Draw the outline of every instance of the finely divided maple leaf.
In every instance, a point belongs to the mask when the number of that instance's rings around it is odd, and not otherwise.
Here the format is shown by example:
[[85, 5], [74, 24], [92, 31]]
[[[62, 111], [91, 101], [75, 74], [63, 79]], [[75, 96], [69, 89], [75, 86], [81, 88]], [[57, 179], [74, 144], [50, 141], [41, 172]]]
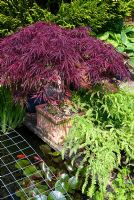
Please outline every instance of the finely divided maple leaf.
[[127, 67], [124, 63], [123, 55], [117, 52], [112, 45], [104, 43], [104, 42], [89, 35], [89, 31], [88, 28], [79, 27], [72, 30], [64, 29], [57, 25], [42, 22], [38, 22], [25, 28], [1, 40], [0, 41], [0, 84], [10, 85], [16, 99], [21, 99], [26, 98], [29, 96], [42, 98], [47, 101], [51, 100], [56, 101], [65, 96], [66, 92], [71, 86], [75, 89], [84, 88], [88, 89], [93, 85], [104, 80], [110, 80], [117, 79], [126, 80], [130, 75]]

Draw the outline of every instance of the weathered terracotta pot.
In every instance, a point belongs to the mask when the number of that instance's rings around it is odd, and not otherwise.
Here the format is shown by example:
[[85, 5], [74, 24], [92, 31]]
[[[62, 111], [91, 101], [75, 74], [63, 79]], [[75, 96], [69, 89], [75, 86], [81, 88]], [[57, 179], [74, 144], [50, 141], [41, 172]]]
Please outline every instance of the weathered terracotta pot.
[[37, 116], [37, 128], [39, 128], [47, 139], [48, 139], [53, 143], [57, 145], [63, 145], [64, 141], [64, 140], [70, 129], [72, 125], [71, 121], [72, 117], [76, 114], [73, 114], [69, 116], [64, 116], [61, 118], [55, 116], [44, 109], [46, 105], [47, 104], [44, 104], [36, 106]]

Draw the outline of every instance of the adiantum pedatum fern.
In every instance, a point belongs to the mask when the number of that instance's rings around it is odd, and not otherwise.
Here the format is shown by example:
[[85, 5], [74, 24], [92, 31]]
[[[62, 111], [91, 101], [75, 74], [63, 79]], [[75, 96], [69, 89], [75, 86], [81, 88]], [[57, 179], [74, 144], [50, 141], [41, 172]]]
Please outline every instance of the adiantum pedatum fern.
[[121, 166], [122, 152], [124, 152], [125, 158], [125, 163], [126, 167], [134, 158], [134, 108], [134, 94], [121, 90], [115, 93], [110, 93], [102, 91], [95, 91], [91, 93], [86, 94], [85, 96], [81, 95], [75, 94], [73, 100], [79, 104], [85, 110], [85, 114], [82, 116], [78, 116], [74, 117], [73, 121], [73, 125], [68, 136], [67, 136], [64, 147], [63, 156], [66, 151], [69, 151], [69, 155], [72, 159], [72, 164], [77, 161], [79, 162], [79, 166], [76, 174], [78, 179], [80, 175], [83, 177], [84, 181], [82, 188], [82, 192], [96, 200], [103, 200], [107, 195], [107, 187], [111, 185], [112, 175], [114, 170], [118, 170]]

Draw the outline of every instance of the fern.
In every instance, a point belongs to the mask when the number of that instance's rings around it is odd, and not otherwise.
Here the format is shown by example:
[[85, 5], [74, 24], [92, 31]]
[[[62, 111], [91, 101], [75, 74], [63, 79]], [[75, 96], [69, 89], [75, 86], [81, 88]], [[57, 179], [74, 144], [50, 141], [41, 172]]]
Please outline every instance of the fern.
[[[111, 90], [109, 88], [107, 91], [105, 87], [101, 87], [98, 85], [99, 86], [95, 86], [94, 91], [90, 91], [85, 94], [83, 93], [84, 92], [80, 93], [79, 100], [77, 94], [74, 95], [74, 101], [77, 103], [78, 100], [80, 106], [80, 103], [84, 104], [89, 107], [92, 107], [93, 111], [94, 122], [97, 126], [98, 124], [102, 126], [104, 127], [102, 128], [111, 127], [118, 128], [123, 126], [123, 125], [125, 121], [125, 124], [131, 123], [132, 126], [133, 122], [133, 115], [134, 113], [130, 111], [134, 110], [134, 102], [133, 98], [134, 96], [134, 92], [130, 91], [128, 92], [125, 88], [117, 92], [107, 92]], [[75, 101], [75, 99], [76, 95], [77, 97]], [[82, 95], [82, 99], [81, 97]]]
[[119, 171], [118, 175], [114, 181], [113, 182], [111, 186], [113, 190], [112, 191], [108, 193], [108, 198], [111, 200], [121, 200], [119, 199], [123, 200], [134, 199], [134, 183], [131, 178], [131, 174], [130, 174], [131, 172], [129, 168], [124, 167], [124, 168]]
[[81, 175], [83, 175], [85, 180], [82, 189], [83, 192], [86, 192], [89, 197], [93, 197], [94, 200], [98, 198], [103, 200], [106, 197], [107, 187], [110, 184], [112, 175], [114, 169], [118, 169], [121, 165], [122, 153], [123, 151], [125, 154], [125, 162], [126, 164], [130, 162], [134, 159], [134, 143], [133, 139], [134, 129], [134, 94], [126, 92], [122, 90], [115, 93], [105, 93], [97, 91], [91, 94], [86, 94], [83, 98], [81, 95], [75, 94], [73, 99], [76, 103], [78, 99], [78, 105], [85, 109], [85, 115], [81, 116], [76, 116], [73, 120], [73, 126], [71, 130], [69, 135], [67, 136], [64, 148], [64, 151], [69, 150], [70, 154], [68, 155], [71, 157], [75, 156], [73, 160], [80, 158], [82, 154], [82, 160], [79, 165], [79, 169], [77, 171], [77, 179]]

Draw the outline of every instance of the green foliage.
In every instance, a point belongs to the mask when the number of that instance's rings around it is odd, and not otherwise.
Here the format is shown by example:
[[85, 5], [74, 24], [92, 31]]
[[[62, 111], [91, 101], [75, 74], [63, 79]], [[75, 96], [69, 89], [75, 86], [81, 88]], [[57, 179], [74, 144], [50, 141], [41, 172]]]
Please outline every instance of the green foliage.
[[132, 123], [134, 118], [134, 113], [130, 111], [134, 110], [134, 99], [133, 101], [134, 94], [132, 93], [127, 93], [127, 91], [120, 91], [116, 93], [105, 93], [97, 91], [93, 93], [92, 93], [90, 97], [90, 104], [93, 110], [93, 115], [95, 119], [95, 123], [100, 125], [104, 127], [105, 128], [109, 126], [113, 127], [114, 128], [122, 128], [125, 122], [125, 126], [128, 122]]
[[24, 159], [19, 159], [21, 160], [18, 160], [16, 164], [15, 163], [15, 167], [18, 169], [21, 169], [26, 167], [31, 164], [30, 163], [28, 160]]
[[109, 19], [106, 24], [106, 25], [103, 30], [102, 32], [104, 32], [106, 30], [111, 30], [115, 32], [119, 32], [121, 30], [123, 23], [123, 21], [126, 17], [131, 15], [131, 11], [132, 11], [134, 7], [134, 3], [133, 0], [105, 0], [105, 1], [109, 7], [109, 12], [108, 10], [109, 15]]
[[116, 93], [109, 93], [97, 88], [94, 92], [85, 94], [83, 93], [75, 94], [73, 100], [86, 111], [83, 116], [78, 116], [74, 117], [73, 122], [73, 126], [66, 140], [64, 148], [63, 155], [67, 151], [69, 151], [69, 155], [72, 159], [72, 164], [77, 160], [81, 160], [76, 174], [78, 179], [79, 175], [84, 177], [84, 183], [82, 189], [83, 192], [86, 192], [89, 197], [93, 197], [93, 199], [97, 199], [97, 196], [99, 196], [99, 200], [103, 200], [106, 196], [107, 187], [110, 183], [111, 178], [113, 170], [119, 168], [121, 164], [122, 152], [124, 152], [125, 156], [125, 165], [131, 162], [132, 159], [134, 159], [134, 142], [133, 138], [134, 130], [134, 93], [129, 93], [125, 91], [121, 90]]
[[[35, 165], [31, 163], [25, 158], [26, 159], [21, 159], [16, 162], [15, 166], [18, 170], [22, 170], [22, 172], [25, 177], [22, 181], [19, 181], [19, 183], [25, 192], [25, 194], [24, 193], [21, 189], [16, 192], [16, 196], [21, 198], [19, 199], [24, 200], [25, 200], [25, 195], [26, 193], [29, 198], [34, 197], [31, 199], [43, 200], [47, 199], [52, 200], [57, 200], [61, 199], [66, 200], [67, 192], [71, 193], [71, 194], [75, 192], [75, 191], [78, 187], [78, 183], [75, 176], [69, 177], [69, 175], [64, 173], [65, 174], [62, 174], [55, 180], [53, 175], [49, 167], [45, 164], [43, 160], [39, 160], [41, 161]], [[51, 188], [48, 188], [48, 184], [50, 184], [52, 188], [52, 190], [48, 190]], [[51, 174], [51, 179], [48, 175], [48, 173]]]
[[50, 12], [45, 9], [40, 8], [35, 2], [34, 0], [4, 0], [0, 0], [0, 36], [4, 36], [13, 33], [18, 27], [22, 27], [28, 24], [35, 23], [33, 22], [40, 21], [51, 21], [53, 17], [53, 16]]
[[67, 192], [69, 193], [73, 193], [77, 188], [78, 190], [78, 185], [79, 185], [78, 181], [75, 176], [71, 176], [73, 177], [69, 178], [68, 174], [62, 174], [58, 179], [58, 180], [55, 184], [55, 190], [62, 192], [63, 194]]
[[33, 6], [34, 0], [3, 0], [5, 1], [1, 0], [0, 1], [0, 9], [1, 13], [5, 15], [5, 16], [9, 16], [13, 18], [17, 18], [23, 26], [24, 25], [26, 24], [26, 18], [25, 14], [29, 8]]
[[3, 133], [7, 132], [12, 128], [14, 129], [22, 123], [25, 113], [25, 111], [23, 107], [19, 104], [14, 102], [12, 95], [9, 88], [4, 87], [0, 87], [0, 128]]
[[102, 34], [98, 35], [98, 39], [99, 38], [102, 40], [106, 41], [107, 43], [111, 43], [119, 52], [123, 53], [127, 53], [127, 54], [129, 57], [128, 63], [134, 68], [134, 26], [128, 26], [123, 28], [120, 34], [118, 33], [119, 34], [112, 32], [108, 31]]
[[121, 200], [119, 199], [123, 200], [134, 199], [134, 181], [131, 179], [130, 174], [130, 170], [127, 168], [123, 168], [123, 169], [119, 171], [117, 178], [114, 180], [113, 181], [111, 187], [112, 187], [112, 191], [108, 194], [109, 199], [112, 200]]
[[100, 4], [98, 7], [98, 2], [100, 1], [93, 0], [95, 1], [90, 0], [86, 1], [87, 0], [75, 0], [70, 3], [62, 3], [59, 11], [57, 14], [56, 19], [56, 23], [68, 28], [73, 28], [79, 26], [89, 26], [93, 28], [93, 31], [96, 31], [101, 28], [105, 24], [109, 17], [107, 12], [108, 10], [108, 8], [105, 2]]
[[48, 22], [53, 20], [53, 15], [48, 10], [40, 8], [36, 3], [34, 3], [32, 8], [28, 8], [30, 9], [26, 12], [26, 22], [27, 24], [31, 24], [38, 21], [43, 21]]
[[12, 16], [7, 16], [1, 13], [0, 14], [0, 36], [4, 36], [10, 34], [12, 34], [17, 28], [18, 27], [20, 26], [20, 21], [16, 18], [10, 17]]
[[52, 1], [48, 0], [44, 2], [32, 0], [0, 0], [0, 36], [4, 36], [10, 34], [16, 30], [17, 30], [17, 27], [21, 27], [38, 21], [51, 21], [68, 28], [73, 28], [79, 26], [88, 26], [92, 28], [96, 33], [105, 31], [110, 30], [119, 31], [123, 25], [123, 21], [125, 17], [130, 15], [131, 11], [134, 7], [133, 0], [125, 1], [127, 0], [120, 0], [116, 1], [110, 0], [103, 0], [105, 1], [99, 0], [71, 0], [73, 1], [65, 0], [64, 1], [58, 0], [59, 1], [54, 0]]
[[69, 3], [71, 4], [62, 2], [61, 6], [58, 13], [56, 17], [56, 23], [57, 23], [64, 26], [65, 27], [72, 28], [78, 26], [89, 26], [96, 32], [103, 32], [107, 30], [111, 30], [118, 31], [120, 30], [123, 24], [123, 21], [125, 17], [130, 15], [132, 9], [133, 1], [133, 0], [128, 1], [122, 0], [115, 1], [111, 0], [103, 0], [105, 1], [99, 0], [74, 0]]
[[61, 192], [57, 191], [52, 191], [48, 196], [48, 200], [60, 200], [58, 199], [62, 200], [66, 200], [66, 198]]

